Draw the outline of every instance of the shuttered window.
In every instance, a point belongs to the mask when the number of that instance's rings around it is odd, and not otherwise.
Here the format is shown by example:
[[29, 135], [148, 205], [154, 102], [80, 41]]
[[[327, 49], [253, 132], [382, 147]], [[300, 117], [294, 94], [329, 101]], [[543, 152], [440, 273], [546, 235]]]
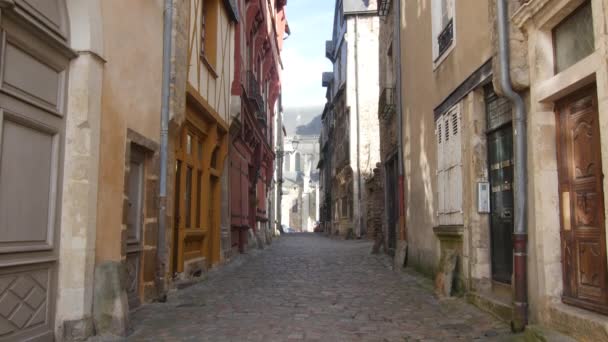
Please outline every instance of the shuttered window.
[[460, 105], [456, 105], [440, 117], [436, 122], [437, 149], [438, 167], [437, 174], [438, 196], [438, 213], [440, 225], [458, 225], [463, 224], [462, 207], [462, 157], [461, 134], [462, 131]]

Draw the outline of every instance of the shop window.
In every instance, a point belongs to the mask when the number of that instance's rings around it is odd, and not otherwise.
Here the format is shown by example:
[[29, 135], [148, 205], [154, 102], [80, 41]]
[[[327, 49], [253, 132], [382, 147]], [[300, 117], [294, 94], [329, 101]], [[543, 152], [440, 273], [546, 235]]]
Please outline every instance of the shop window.
[[436, 123], [436, 129], [438, 168], [437, 174], [438, 194], [438, 212], [440, 224], [445, 225], [462, 224], [462, 167], [461, 134], [462, 132], [460, 106], [456, 105], [444, 114], [440, 116]]
[[217, 146], [212, 153], [211, 158], [210, 167], [213, 169], [217, 169], [217, 168], [219, 149]]

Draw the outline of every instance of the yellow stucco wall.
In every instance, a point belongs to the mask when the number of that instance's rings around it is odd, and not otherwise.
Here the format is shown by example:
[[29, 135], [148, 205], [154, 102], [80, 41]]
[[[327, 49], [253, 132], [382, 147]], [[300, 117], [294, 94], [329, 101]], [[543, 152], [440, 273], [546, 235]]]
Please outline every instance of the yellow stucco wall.
[[121, 240], [126, 138], [128, 128], [155, 142], [159, 143], [162, 69], [163, 0], [103, 0], [101, 4], [103, 21], [105, 64], [103, 75], [101, 120], [100, 165], [97, 224], [97, 243], [96, 256], [98, 261], [121, 259]]
[[439, 258], [439, 243], [432, 229], [438, 223], [436, 218], [437, 202], [437, 183], [436, 179], [437, 161], [434, 114], [433, 110], [469, 76], [491, 57], [492, 53], [490, 21], [488, 13], [488, 2], [475, 0], [455, 0], [455, 44], [453, 50], [447, 52], [448, 56], [434, 69], [432, 46], [431, 0], [406, 0], [402, 10], [401, 39], [402, 91], [404, 123], [404, 153], [406, 192], [406, 219], [409, 250], [409, 260], [428, 274], [433, 272]]

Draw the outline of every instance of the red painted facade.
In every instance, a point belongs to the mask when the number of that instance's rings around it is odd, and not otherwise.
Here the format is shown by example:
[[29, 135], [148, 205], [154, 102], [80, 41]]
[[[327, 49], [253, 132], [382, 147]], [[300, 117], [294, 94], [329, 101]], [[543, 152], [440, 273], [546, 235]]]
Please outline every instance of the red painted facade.
[[267, 205], [269, 189], [272, 181], [274, 164], [273, 127], [276, 103], [281, 91], [280, 71], [281, 67], [280, 53], [287, 24], [285, 12], [286, 0], [239, 0], [238, 4], [241, 17], [235, 31], [235, 79], [232, 85], [232, 95], [240, 99], [240, 112], [231, 127], [230, 172], [230, 184], [231, 226], [233, 249], [244, 252], [248, 243], [249, 229], [259, 235], [258, 229], [265, 227], [269, 220], [269, 214]]

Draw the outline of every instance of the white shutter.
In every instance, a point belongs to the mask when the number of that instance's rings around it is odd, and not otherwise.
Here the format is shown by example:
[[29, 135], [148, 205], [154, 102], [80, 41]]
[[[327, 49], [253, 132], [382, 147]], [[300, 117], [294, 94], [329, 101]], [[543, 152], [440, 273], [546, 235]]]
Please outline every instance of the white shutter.
[[456, 105], [440, 117], [437, 121], [436, 126], [438, 169], [437, 175], [438, 191], [438, 213], [440, 225], [453, 224], [462, 224], [462, 193], [463, 187], [462, 180], [462, 134], [460, 105]]
[[443, 130], [445, 126], [443, 122], [443, 117], [440, 117], [436, 123], [437, 152], [437, 182], [438, 204], [438, 215], [445, 212], [445, 200], [443, 195], [445, 191], [445, 163], [446, 165], [444, 149], [446, 145], [446, 137]]

